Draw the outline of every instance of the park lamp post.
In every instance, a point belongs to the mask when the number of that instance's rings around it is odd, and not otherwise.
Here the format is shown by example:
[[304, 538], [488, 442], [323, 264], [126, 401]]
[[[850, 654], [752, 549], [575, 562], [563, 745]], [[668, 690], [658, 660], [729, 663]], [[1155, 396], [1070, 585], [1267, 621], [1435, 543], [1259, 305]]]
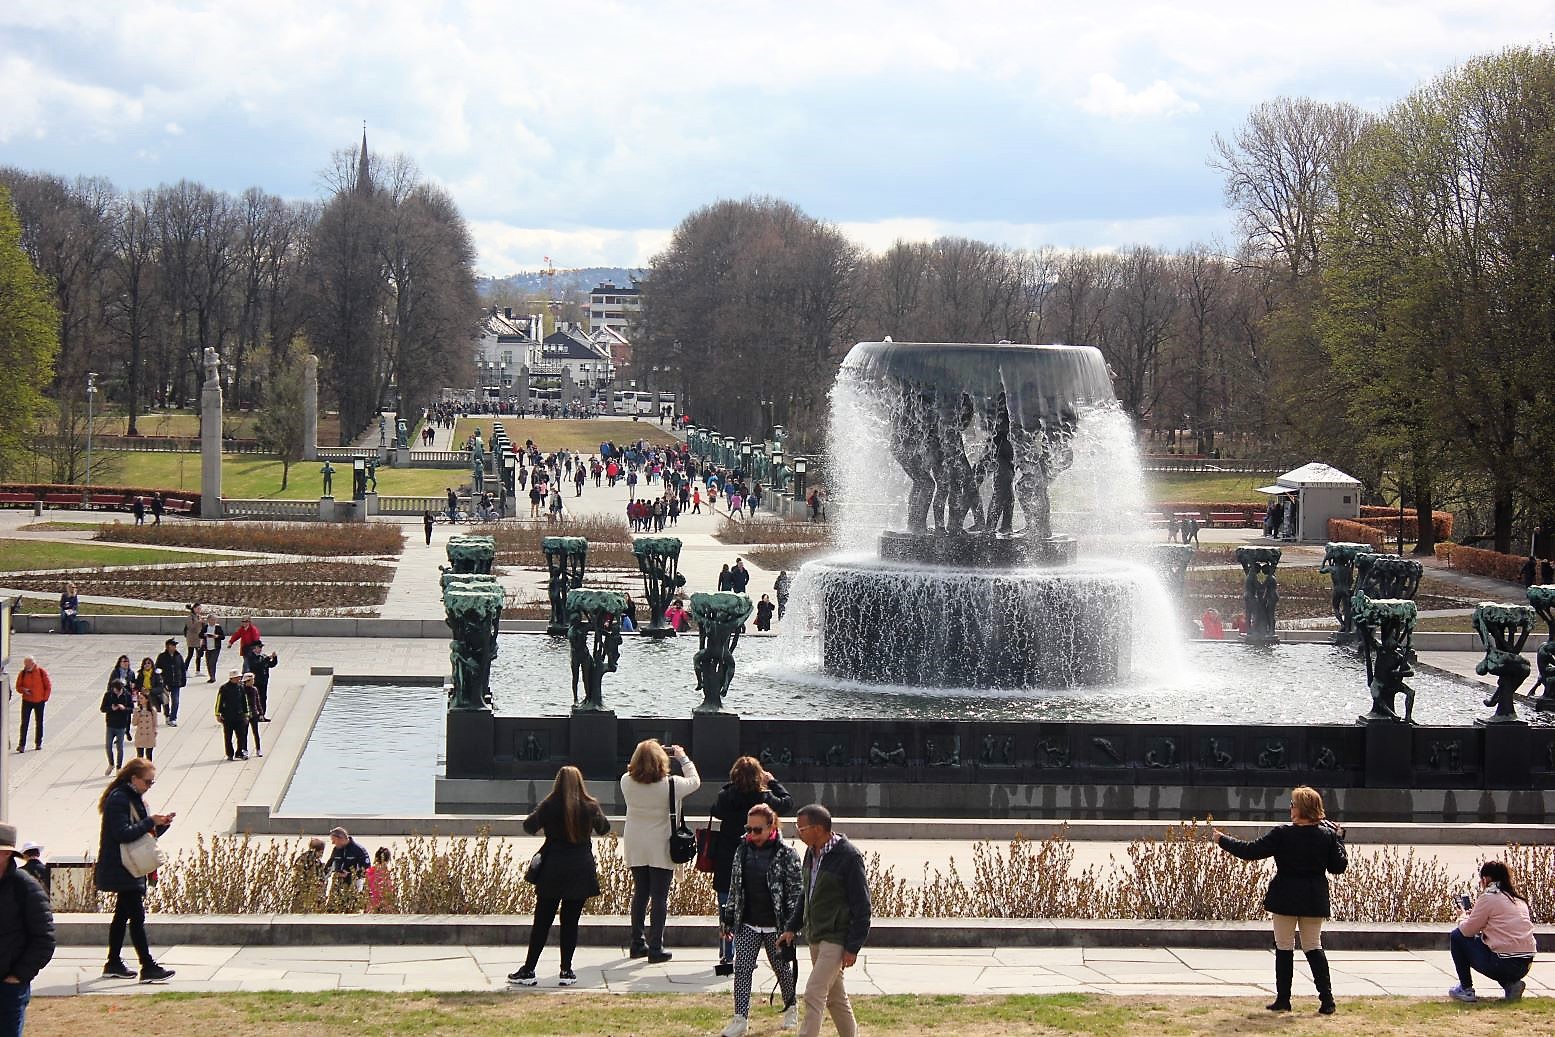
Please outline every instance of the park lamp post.
[[86, 469], [85, 473], [86, 501], [90, 503], [90, 495], [92, 471], [93, 439], [93, 405], [95, 396], [97, 392], [96, 380], [97, 372], [87, 372], [86, 398], [88, 423], [87, 431]]
[[365, 499], [366, 485], [366, 458], [360, 455], [353, 457], [353, 499], [358, 500]]
[[748, 477], [751, 475], [751, 465], [753, 446], [748, 436], [740, 444], [741, 467]]
[[794, 499], [803, 502], [805, 498], [804, 487], [807, 470], [807, 458], [801, 455], [795, 457], [793, 462], [794, 480]]
[[784, 453], [780, 443], [773, 446], [771, 457], [772, 488], [777, 491], [783, 491], [786, 487], [786, 478], [784, 470]]
[[732, 435], [726, 435], [723, 440], [724, 452], [724, 459], [723, 463], [726, 468], [733, 469], [737, 456], [737, 452], [736, 441]]

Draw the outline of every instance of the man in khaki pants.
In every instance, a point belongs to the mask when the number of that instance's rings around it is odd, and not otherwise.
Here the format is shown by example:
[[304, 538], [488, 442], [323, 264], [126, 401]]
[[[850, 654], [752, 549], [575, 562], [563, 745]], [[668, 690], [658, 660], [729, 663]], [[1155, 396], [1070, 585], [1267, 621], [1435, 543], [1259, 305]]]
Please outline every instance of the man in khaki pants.
[[857, 1027], [843, 981], [844, 970], [855, 964], [869, 931], [871, 906], [863, 858], [847, 838], [832, 831], [832, 817], [825, 807], [814, 803], [798, 810], [797, 833], [807, 848], [802, 865], [803, 889], [798, 908], [778, 940], [780, 946], [794, 941], [796, 933], [802, 931], [810, 951], [812, 966], [803, 996], [804, 1006], [800, 1037], [817, 1037], [820, 1031], [822, 1005], [829, 1011], [840, 1037], [855, 1037]]

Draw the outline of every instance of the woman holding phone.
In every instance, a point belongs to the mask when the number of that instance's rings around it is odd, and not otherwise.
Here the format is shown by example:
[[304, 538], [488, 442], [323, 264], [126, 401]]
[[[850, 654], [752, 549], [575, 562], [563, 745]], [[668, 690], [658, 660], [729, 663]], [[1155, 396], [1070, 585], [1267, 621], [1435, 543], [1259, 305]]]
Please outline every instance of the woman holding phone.
[[1328, 960], [1321, 946], [1321, 923], [1331, 915], [1327, 874], [1342, 874], [1348, 867], [1343, 829], [1327, 820], [1321, 795], [1307, 785], [1293, 789], [1290, 810], [1291, 824], [1280, 826], [1252, 842], [1239, 841], [1215, 829], [1216, 842], [1224, 850], [1243, 860], [1275, 859], [1276, 873], [1268, 888], [1263, 905], [1273, 916], [1276, 974], [1276, 1000], [1265, 1007], [1276, 1012], [1291, 1011], [1295, 934], [1299, 928], [1302, 944], [1320, 1000], [1319, 1013], [1327, 1015], [1335, 1011]]

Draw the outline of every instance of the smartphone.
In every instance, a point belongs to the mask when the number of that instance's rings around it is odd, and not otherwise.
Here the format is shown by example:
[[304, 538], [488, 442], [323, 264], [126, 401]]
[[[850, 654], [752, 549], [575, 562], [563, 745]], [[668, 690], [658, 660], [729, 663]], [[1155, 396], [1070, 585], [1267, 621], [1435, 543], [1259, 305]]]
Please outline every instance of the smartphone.
[[1456, 899], [1463, 911], [1471, 911], [1473, 904], [1473, 900], [1468, 894], [1459, 894]]

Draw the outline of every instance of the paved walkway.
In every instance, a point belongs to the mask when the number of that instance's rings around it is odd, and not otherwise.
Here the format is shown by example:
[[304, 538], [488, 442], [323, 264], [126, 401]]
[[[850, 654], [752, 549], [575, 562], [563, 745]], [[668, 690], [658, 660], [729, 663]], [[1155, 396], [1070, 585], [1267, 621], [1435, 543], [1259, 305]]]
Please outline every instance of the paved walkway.
[[[866, 949], [846, 977], [849, 994], [997, 995], [1078, 992], [1121, 995], [1263, 997], [1272, 993], [1272, 957], [1267, 951], [1148, 948], [1011, 948], [956, 950], [925, 948]], [[159, 960], [178, 974], [166, 988], [100, 978], [104, 952], [98, 947], [63, 947], [33, 985], [33, 995], [120, 994], [168, 990], [187, 992], [371, 990], [378, 991], [491, 991], [505, 989], [505, 975], [522, 962], [521, 947], [445, 947], [390, 945], [323, 947], [251, 946], [245, 947], [155, 946], [154, 918], [151, 941]], [[661, 966], [627, 958], [624, 948], [579, 947], [575, 958], [578, 986], [557, 988], [558, 959], [553, 935], [537, 970], [540, 993], [731, 993], [731, 980], [713, 975], [714, 949], [676, 949], [674, 960]], [[1455, 980], [1448, 952], [1347, 952], [1329, 943], [1335, 997], [1381, 996], [1442, 997]], [[1547, 996], [1555, 991], [1555, 961], [1538, 961], [1527, 979], [1529, 995]], [[764, 961], [757, 970], [753, 1023], [769, 1013], [775, 1023], [779, 1009], [765, 1006], [765, 993], [774, 983]], [[1298, 955], [1295, 995], [1314, 1002], [1309, 971]], [[808, 962], [801, 956], [801, 979], [808, 974]], [[1487, 982], [1479, 989], [1488, 996], [1495, 988]]]

